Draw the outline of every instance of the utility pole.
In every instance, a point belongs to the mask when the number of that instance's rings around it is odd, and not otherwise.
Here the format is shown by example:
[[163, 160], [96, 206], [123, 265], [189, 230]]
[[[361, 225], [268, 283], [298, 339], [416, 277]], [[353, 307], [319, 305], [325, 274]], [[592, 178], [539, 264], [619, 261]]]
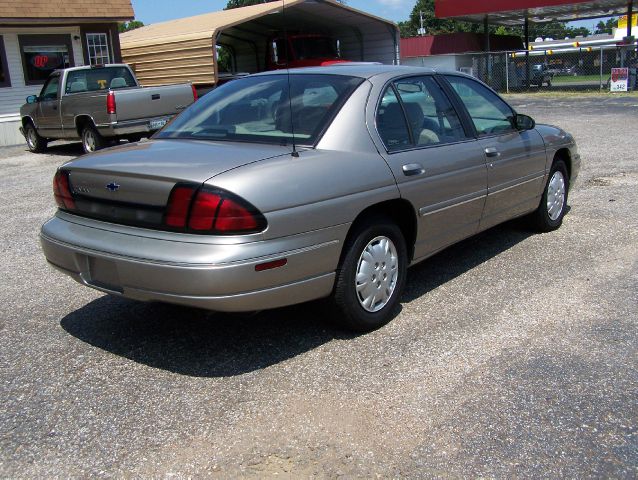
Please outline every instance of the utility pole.
[[419, 12], [420, 16], [420, 27], [418, 30], [418, 34], [422, 36], [426, 35], [425, 34], [424, 21], [423, 16], [423, 12], [421, 11]]

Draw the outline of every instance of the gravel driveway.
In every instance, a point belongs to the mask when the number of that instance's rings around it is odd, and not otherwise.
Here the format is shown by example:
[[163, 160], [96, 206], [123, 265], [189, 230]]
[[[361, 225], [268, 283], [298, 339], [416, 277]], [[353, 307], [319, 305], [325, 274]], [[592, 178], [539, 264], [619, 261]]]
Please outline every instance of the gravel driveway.
[[544, 235], [532, 235], [515, 222], [500, 226], [451, 248], [411, 269], [400, 315], [386, 327], [364, 336], [348, 336], [330, 328], [314, 304], [249, 315], [230, 315], [116, 299], [80, 286], [46, 265], [37, 240], [39, 225], [54, 212], [50, 181], [57, 165], [81, 153], [79, 143], [54, 147], [48, 155], [33, 155], [20, 148], [0, 148], [0, 219], [2, 262], [0, 269], [0, 477], [143, 477], [156, 476], [320, 478], [349, 477], [636, 477], [638, 473], [638, 166], [636, 133], [638, 97], [564, 97], [512, 96], [509, 100], [538, 121], [557, 124], [576, 135], [584, 162], [582, 173], [570, 196], [570, 210], [561, 229]]

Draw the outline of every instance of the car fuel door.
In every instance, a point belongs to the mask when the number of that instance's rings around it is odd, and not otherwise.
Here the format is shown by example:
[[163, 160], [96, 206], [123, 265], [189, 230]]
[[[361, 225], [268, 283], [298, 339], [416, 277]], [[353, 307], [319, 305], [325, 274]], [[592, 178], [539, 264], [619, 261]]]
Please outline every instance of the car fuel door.
[[408, 200], [415, 208], [418, 220], [418, 227], [414, 258], [418, 260], [477, 232], [487, 192], [487, 176], [485, 160], [476, 140], [467, 136], [456, 112], [446, 95], [431, 75], [399, 79], [387, 87], [377, 108], [376, 117], [377, 132], [385, 147], [382, 153], [395, 177], [402, 197]]

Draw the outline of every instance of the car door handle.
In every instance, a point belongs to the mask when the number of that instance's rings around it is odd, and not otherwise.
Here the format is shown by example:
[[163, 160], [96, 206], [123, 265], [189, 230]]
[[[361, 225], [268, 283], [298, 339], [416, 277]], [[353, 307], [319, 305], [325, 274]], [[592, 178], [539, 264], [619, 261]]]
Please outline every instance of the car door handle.
[[417, 163], [411, 163], [413, 164], [409, 164], [403, 165], [402, 170], [405, 176], [412, 176], [419, 175], [425, 173], [425, 171], [421, 164]]
[[500, 156], [500, 152], [498, 151], [496, 147], [486, 147], [484, 151], [486, 156], [489, 157], [498, 157]]

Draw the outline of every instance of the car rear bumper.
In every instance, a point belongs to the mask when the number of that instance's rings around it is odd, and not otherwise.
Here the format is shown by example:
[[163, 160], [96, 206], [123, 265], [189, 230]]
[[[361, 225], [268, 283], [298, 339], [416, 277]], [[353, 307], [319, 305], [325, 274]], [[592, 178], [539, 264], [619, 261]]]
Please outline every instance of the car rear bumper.
[[[116, 226], [59, 213], [43, 225], [40, 237], [43, 250], [49, 263], [81, 284], [112, 294], [143, 301], [160, 301], [222, 311], [249, 311], [273, 308], [304, 302], [328, 296], [332, 290], [341, 247], [342, 226], [286, 238], [237, 244], [229, 243], [220, 244], [192, 241], [170, 241], [171, 236], [178, 239], [180, 235], [160, 231], [158, 236], [135, 235], [136, 228]], [[283, 267], [257, 272], [255, 266], [285, 258], [287, 262]], [[102, 229], [101, 226], [115, 227], [117, 231]]]
[[97, 129], [101, 135], [106, 137], [139, 134], [152, 134], [159, 129], [151, 126], [152, 122], [160, 121], [167, 122], [172, 118], [172, 115], [165, 115], [160, 116], [138, 120], [125, 121], [113, 123], [97, 125]]

